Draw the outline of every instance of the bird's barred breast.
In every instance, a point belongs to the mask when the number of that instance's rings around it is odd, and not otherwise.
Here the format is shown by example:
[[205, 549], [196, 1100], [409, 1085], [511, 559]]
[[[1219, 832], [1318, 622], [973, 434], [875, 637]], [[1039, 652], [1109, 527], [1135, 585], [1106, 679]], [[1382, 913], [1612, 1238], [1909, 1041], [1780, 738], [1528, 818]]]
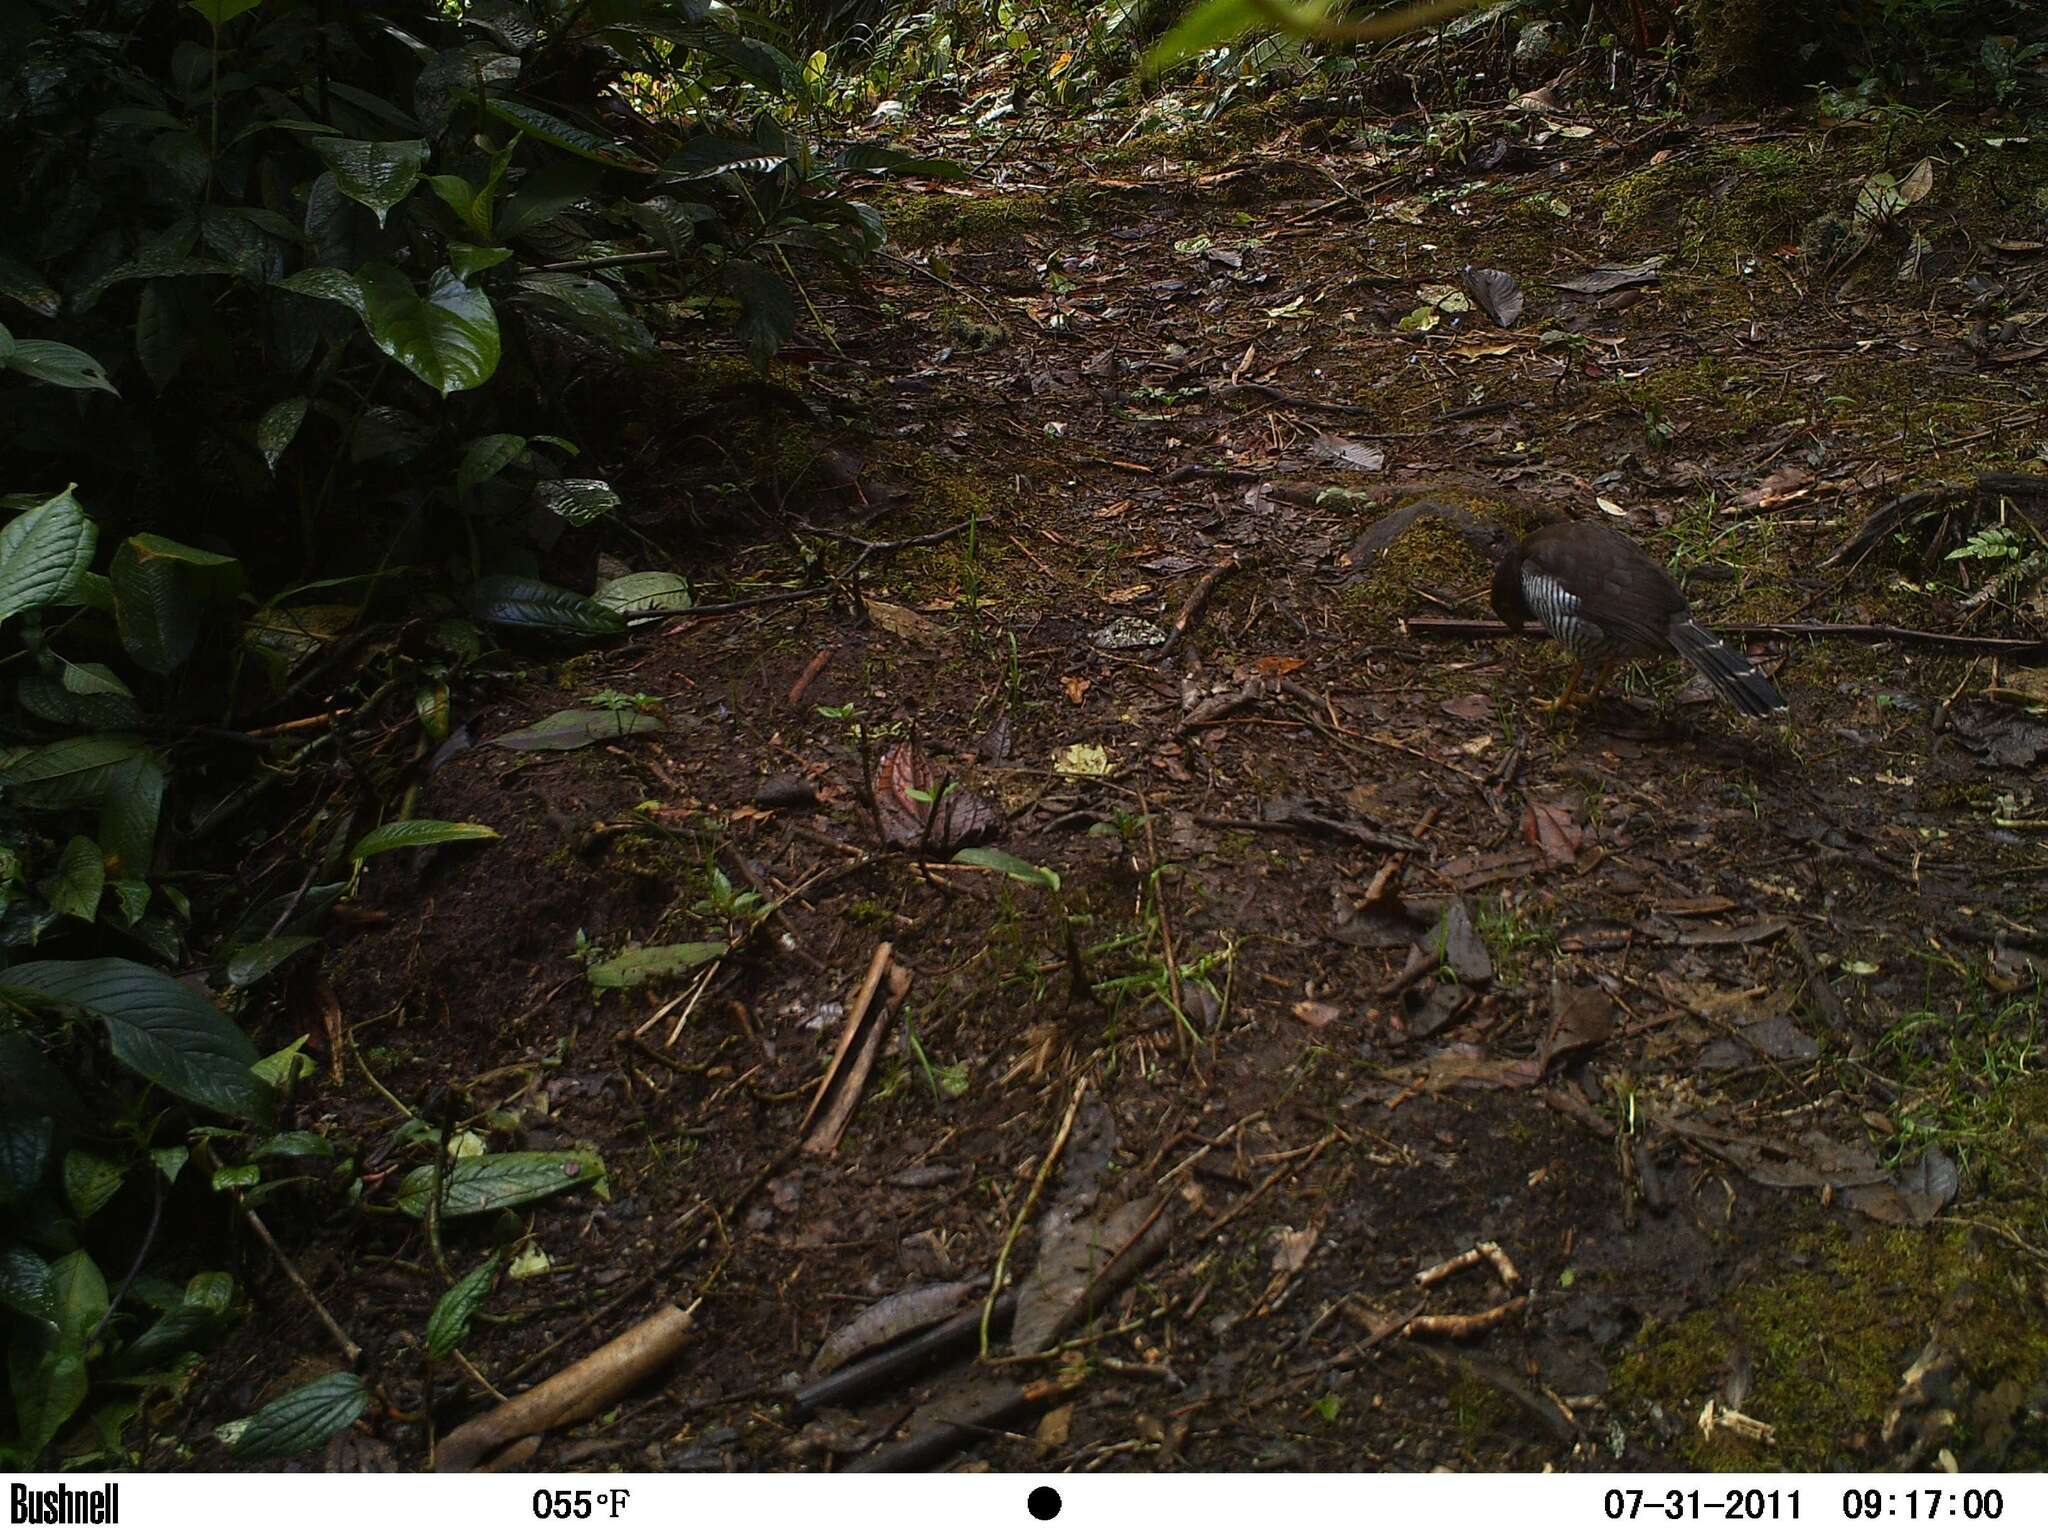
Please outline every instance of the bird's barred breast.
[[1525, 564], [1521, 582], [1525, 602], [1545, 631], [1575, 656], [1585, 660], [1599, 661], [1614, 648], [1601, 628], [1582, 617], [1580, 599], [1549, 574]]

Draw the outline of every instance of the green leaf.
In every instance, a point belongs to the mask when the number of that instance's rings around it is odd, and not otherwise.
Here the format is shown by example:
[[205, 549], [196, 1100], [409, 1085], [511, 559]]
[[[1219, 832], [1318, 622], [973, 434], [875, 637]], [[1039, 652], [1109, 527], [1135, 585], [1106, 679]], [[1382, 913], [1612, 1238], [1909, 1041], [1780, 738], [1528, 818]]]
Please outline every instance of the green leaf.
[[312, 1075], [313, 1063], [302, 1049], [309, 1036], [302, 1035], [290, 1045], [258, 1061], [250, 1070], [278, 1096], [288, 1095], [298, 1081]]
[[848, 171], [891, 174], [937, 179], [967, 179], [972, 175], [968, 168], [950, 159], [917, 156], [887, 144], [852, 145], [841, 155], [841, 164]]
[[453, 842], [495, 839], [500, 835], [489, 827], [474, 823], [463, 823], [435, 820], [408, 820], [384, 824], [358, 841], [351, 852], [350, 859], [360, 862], [387, 852]]
[[466, 1341], [474, 1318], [489, 1294], [500, 1263], [500, 1257], [494, 1254], [475, 1267], [445, 1292], [434, 1306], [426, 1326], [426, 1346], [431, 1357], [442, 1358]]
[[274, 474], [281, 457], [296, 436], [304, 420], [309, 404], [307, 397], [295, 396], [279, 402], [267, 409], [257, 426], [256, 441], [267, 465]]
[[81, 736], [45, 745], [0, 753], [0, 789], [10, 790], [15, 803], [35, 809], [64, 809], [97, 802], [106, 788], [110, 769], [146, 750], [138, 739], [120, 736]]
[[252, 1161], [275, 1157], [312, 1157], [331, 1158], [334, 1150], [325, 1137], [311, 1131], [291, 1131], [272, 1136], [248, 1150], [247, 1157]]
[[705, 941], [658, 946], [631, 948], [588, 968], [587, 978], [592, 986], [601, 990], [629, 988], [696, 969], [723, 956], [729, 947], [722, 941]]
[[538, 482], [534, 489], [534, 499], [541, 508], [573, 526], [584, 526], [616, 510], [622, 503], [607, 481], [592, 479], [557, 479]]
[[38, 272], [22, 263], [0, 255], [0, 297], [11, 299], [43, 318], [55, 318], [61, 307], [61, 296]]
[[101, 806], [99, 841], [113, 879], [128, 882], [141, 881], [151, 873], [155, 860], [155, 844], [167, 780], [162, 765], [155, 757], [145, 752], [110, 769]]
[[216, 31], [227, 22], [261, 5], [264, 0], [187, 0], [188, 7], [202, 15]]
[[1029, 862], [1015, 855], [995, 847], [976, 847], [959, 850], [953, 857], [953, 862], [992, 870], [1022, 882], [1054, 891], [1060, 890], [1061, 880], [1055, 871]]
[[141, 666], [165, 676], [187, 660], [197, 642], [205, 597], [233, 595], [245, 586], [239, 561], [148, 533], [123, 541], [109, 569], [116, 599], [116, 616], [124, 648]]
[[175, 1184], [178, 1177], [191, 1158], [187, 1147], [173, 1145], [149, 1148], [148, 1156], [167, 1185]]
[[225, 1165], [214, 1170], [210, 1176], [209, 1187], [215, 1194], [230, 1190], [253, 1188], [262, 1181], [262, 1171], [254, 1162], [234, 1165]]
[[102, 365], [90, 355], [66, 344], [43, 340], [15, 339], [3, 366], [41, 382], [75, 390], [102, 390], [118, 397], [119, 392], [112, 386]]
[[390, 212], [417, 184], [428, 152], [425, 140], [366, 141], [315, 136], [306, 142], [335, 176], [341, 193], [373, 211], [381, 228]]
[[500, 359], [501, 343], [497, 319], [488, 297], [465, 284], [444, 268], [435, 273], [429, 293], [420, 297], [405, 274], [388, 264], [373, 263], [356, 274], [365, 301], [364, 322], [376, 346], [444, 396], [479, 386], [493, 375]]
[[63, 599], [89, 568], [96, 549], [98, 530], [72, 494], [73, 486], [10, 521], [0, 531], [0, 623], [20, 612]]
[[492, 739], [488, 744], [521, 751], [564, 751], [580, 749], [596, 743], [632, 735], [657, 733], [663, 723], [654, 717], [629, 710], [585, 708], [561, 710], [529, 726]]
[[728, 262], [723, 270], [728, 287], [742, 305], [736, 332], [757, 368], [764, 368], [778, 349], [794, 335], [797, 314], [794, 296], [781, 278], [760, 263], [736, 260]]
[[[514, 1152], [455, 1159], [447, 1168], [443, 1181], [442, 1216], [452, 1218], [471, 1216], [535, 1201], [594, 1181], [604, 1175], [603, 1163], [594, 1153], [576, 1152]], [[432, 1196], [434, 1168], [427, 1166], [411, 1169], [400, 1186], [397, 1204], [407, 1215], [423, 1218]]]
[[262, 1120], [269, 1114], [269, 1092], [250, 1070], [257, 1058], [255, 1048], [244, 1034], [206, 998], [161, 971], [124, 959], [102, 958], [90, 960], [29, 962], [0, 971], [0, 990], [47, 1003], [75, 1007], [103, 1021], [114, 1058], [177, 1097], [224, 1114]]
[[167, 284], [152, 282], [145, 286], [138, 304], [135, 328], [135, 351], [143, 370], [159, 394], [163, 393], [175, 379], [185, 360], [190, 338], [186, 317], [179, 298]]
[[231, 953], [227, 965], [227, 980], [235, 987], [248, 989], [298, 953], [321, 942], [318, 937], [301, 935], [267, 938], [238, 948]]
[[108, 1306], [108, 1293], [103, 1276], [88, 1254], [81, 1250], [64, 1255], [50, 1267], [55, 1332], [16, 1328], [10, 1355], [10, 1382], [17, 1426], [28, 1461], [33, 1462], [84, 1402], [89, 1388], [84, 1352], [85, 1340]]
[[656, 615], [686, 611], [692, 605], [688, 581], [679, 574], [665, 572], [634, 572], [603, 583], [593, 595], [593, 600], [624, 615]]
[[505, 627], [533, 629], [589, 636], [603, 636], [621, 633], [627, 628], [622, 616], [584, 596], [532, 578], [496, 575], [480, 579], [471, 591], [471, 613], [480, 620]]
[[[615, 169], [650, 175], [657, 168], [636, 156], [630, 146], [603, 138], [542, 109], [524, 102], [493, 95], [484, 105], [490, 115], [519, 129], [522, 133], [587, 160]], [[473, 105], [476, 101], [475, 95], [459, 90], [456, 96]]]
[[623, 305], [617, 293], [609, 285], [588, 277], [558, 273], [526, 273], [513, 284], [513, 300], [522, 307], [601, 342], [631, 358], [645, 360], [656, 356], [656, 342], [647, 327]]
[[452, 269], [457, 277], [466, 283], [478, 274], [497, 266], [512, 258], [514, 253], [510, 248], [492, 245], [476, 245], [451, 241], [448, 247]]
[[63, 1181], [67, 1202], [80, 1221], [89, 1220], [108, 1204], [118, 1192], [128, 1170], [128, 1164], [84, 1148], [74, 1148], [66, 1154], [63, 1173]]
[[315, 1379], [271, 1401], [249, 1419], [234, 1443], [234, 1455], [243, 1460], [275, 1459], [319, 1447], [342, 1432], [370, 1408], [370, 1392], [361, 1378], [349, 1372], [337, 1372]]
[[366, 313], [367, 301], [360, 284], [349, 273], [333, 267], [314, 267], [305, 269], [281, 279], [275, 286], [291, 293], [346, 305], [360, 315]]
[[0, 1305], [20, 1315], [48, 1324], [54, 1324], [56, 1319], [56, 1285], [49, 1263], [33, 1250], [19, 1243], [0, 1249]]
[[517, 434], [499, 433], [479, 437], [471, 442], [458, 469], [456, 484], [458, 494], [466, 495], [477, 486], [488, 481], [519, 458], [527, 449], [529, 440]]
[[54, 1124], [47, 1116], [0, 1116], [0, 1205], [13, 1204], [27, 1198], [41, 1183], [53, 1142]]
[[71, 838], [59, 858], [55, 872], [42, 886], [42, 894], [53, 910], [90, 923], [96, 915], [105, 884], [105, 870], [100, 849], [92, 839], [79, 835]]

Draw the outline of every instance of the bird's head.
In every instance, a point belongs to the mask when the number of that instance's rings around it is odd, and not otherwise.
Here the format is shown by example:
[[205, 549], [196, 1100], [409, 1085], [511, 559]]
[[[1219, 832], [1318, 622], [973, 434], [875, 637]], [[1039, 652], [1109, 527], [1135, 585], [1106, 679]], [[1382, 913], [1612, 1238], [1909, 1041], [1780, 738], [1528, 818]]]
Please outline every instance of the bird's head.
[[1512, 629], [1518, 630], [1535, 618], [1525, 602], [1521, 581], [1521, 550], [1520, 543], [1504, 535], [1491, 586], [1491, 606], [1498, 617]]

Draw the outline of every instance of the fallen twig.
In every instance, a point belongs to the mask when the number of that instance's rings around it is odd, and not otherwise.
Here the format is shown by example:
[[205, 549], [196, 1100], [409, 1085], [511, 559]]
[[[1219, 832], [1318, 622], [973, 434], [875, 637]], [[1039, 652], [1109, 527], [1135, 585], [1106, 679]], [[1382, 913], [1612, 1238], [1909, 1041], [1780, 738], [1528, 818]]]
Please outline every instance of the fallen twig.
[[1156, 658], [1167, 655], [1184, 640], [1188, 631], [1204, 611], [1217, 586], [1225, 576], [1242, 568], [1236, 557], [1228, 557], [1203, 575], [1181, 608], [1170, 627], [1166, 638], [1152, 653]]
[[887, 942], [877, 945], [864, 980], [851, 1002], [835, 1053], [797, 1130], [800, 1136], [817, 1121], [802, 1144], [805, 1151], [826, 1156], [836, 1148], [852, 1115], [886, 1033], [886, 1023], [900, 1005], [910, 985], [910, 971], [892, 961], [893, 947]]
[[1483, 1262], [1491, 1264], [1505, 1287], [1513, 1291], [1520, 1283], [1520, 1276], [1515, 1266], [1498, 1244], [1484, 1240], [1463, 1253], [1421, 1271], [1414, 1278], [1416, 1284], [1426, 1288], [1468, 1268], [1475, 1267]]
[[1021, 1231], [1069, 1137], [1079, 1108], [1089, 1084], [1085, 1075], [1077, 1083], [1054, 1139], [1036, 1172], [1025, 1198], [1011, 1224], [994, 1267], [990, 1291], [983, 1305], [978, 1353], [984, 1358], [988, 1356], [991, 1325], [998, 1295], [1003, 1287], [1009, 1256]]

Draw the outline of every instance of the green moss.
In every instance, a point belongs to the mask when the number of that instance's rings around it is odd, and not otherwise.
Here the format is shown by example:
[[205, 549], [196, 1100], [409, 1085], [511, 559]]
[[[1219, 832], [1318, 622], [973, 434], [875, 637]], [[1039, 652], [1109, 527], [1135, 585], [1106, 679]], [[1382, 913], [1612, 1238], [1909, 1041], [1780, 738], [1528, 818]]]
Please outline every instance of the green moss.
[[1703, 154], [1687, 155], [1619, 177], [1596, 195], [1604, 229], [1632, 250], [1654, 237], [1673, 237], [1682, 264], [1710, 272], [1728, 272], [1741, 257], [1767, 254], [1795, 241], [1817, 211], [1830, 205], [1845, 169], [1838, 153], [1824, 157], [1814, 143], [1714, 147]]
[[[2048, 1372], [2048, 1332], [2040, 1328], [2032, 1273], [2016, 1251], [1969, 1226], [1833, 1229], [1792, 1239], [1786, 1255], [1708, 1308], [1666, 1323], [1648, 1325], [1614, 1369], [1612, 1401], [1625, 1419], [1647, 1414], [1653, 1404], [1683, 1429], [1674, 1449], [1702, 1470], [1819, 1470], [1879, 1465], [1881, 1425], [1906, 1369], [1939, 1326], [1973, 1392], [2033, 1388]], [[2048, 1108], [2048, 1079], [2034, 1073], [1972, 1096], [1977, 1109], [1972, 1218], [2016, 1230], [2038, 1243], [2048, 1212], [2041, 1174], [2041, 1147], [2030, 1131]], [[1760, 1445], [1724, 1434], [1707, 1441], [1692, 1428], [1706, 1399], [1720, 1392], [1732, 1350], [1747, 1348], [1755, 1380], [1742, 1411], [1774, 1427], [1775, 1444]], [[1970, 1426], [1967, 1414], [1954, 1448], [1968, 1462]]]
[[900, 246], [918, 246], [956, 240], [985, 246], [1041, 227], [1052, 221], [1056, 204], [1052, 198], [1036, 194], [959, 197], [939, 192], [901, 195], [882, 206], [890, 240]]

